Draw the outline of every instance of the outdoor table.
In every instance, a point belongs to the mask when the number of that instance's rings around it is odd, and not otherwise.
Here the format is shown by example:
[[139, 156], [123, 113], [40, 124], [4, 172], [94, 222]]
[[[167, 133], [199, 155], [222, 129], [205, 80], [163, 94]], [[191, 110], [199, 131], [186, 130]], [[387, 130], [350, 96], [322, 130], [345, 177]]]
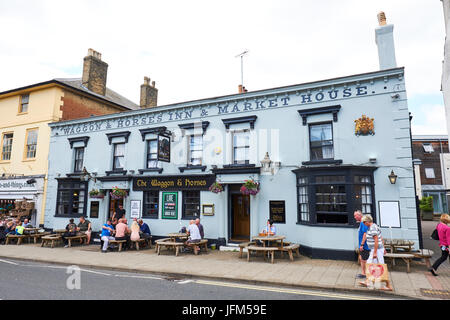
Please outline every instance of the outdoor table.
[[24, 231], [27, 232], [29, 233], [27, 234], [34, 234], [39, 232], [40, 228], [24, 228]]
[[61, 235], [65, 233], [66, 231], [66, 229], [55, 229], [57, 230], [53, 230], [53, 232], [59, 235]]
[[396, 253], [398, 248], [406, 249], [404, 250], [407, 252], [411, 252], [414, 245], [414, 241], [407, 240], [401, 239], [385, 239], [385, 246], [391, 248], [392, 253]]
[[186, 240], [188, 239], [188, 237], [187, 233], [169, 233], [168, 236], [170, 239], [170, 241], [174, 241], [174, 243], [177, 239]]
[[281, 241], [280, 246], [281, 247], [283, 247], [283, 240], [287, 237], [280, 235], [271, 235], [267, 236], [256, 236], [251, 239], [253, 240], [257, 240], [262, 242], [264, 247], [266, 247], [266, 242], [267, 244], [268, 247], [272, 246], [269, 244], [272, 242]]

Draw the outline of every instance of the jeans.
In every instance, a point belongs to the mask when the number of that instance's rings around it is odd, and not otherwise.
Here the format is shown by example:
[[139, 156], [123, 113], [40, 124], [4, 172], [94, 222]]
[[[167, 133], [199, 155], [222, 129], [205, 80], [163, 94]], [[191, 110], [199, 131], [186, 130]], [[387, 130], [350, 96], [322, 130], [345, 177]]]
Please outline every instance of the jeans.
[[435, 271], [440, 265], [441, 264], [446, 261], [446, 260], [449, 256], [449, 251], [441, 249], [442, 255], [439, 259], [435, 261], [435, 262], [432, 266], [432, 267]]
[[100, 240], [103, 240], [103, 244], [102, 251], [106, 251], [108, 247], [109, 241], [110, 240], [115, 240], [115, 238], [111, 236], [104, 236], [100, 238], [102, 239]]

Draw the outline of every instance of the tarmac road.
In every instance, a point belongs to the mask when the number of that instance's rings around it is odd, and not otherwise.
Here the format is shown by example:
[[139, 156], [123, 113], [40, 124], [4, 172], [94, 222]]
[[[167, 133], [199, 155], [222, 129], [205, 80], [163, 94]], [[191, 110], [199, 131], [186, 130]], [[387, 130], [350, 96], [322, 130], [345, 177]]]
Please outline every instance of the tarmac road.
[[91, 269], [71, 270], [66, 266], [39, 263], [1, 258], [0, 263], [0, 273], [2, 277], [2, 283], [0, 287], [0, 300], [111, 300], [115, 301], [132, 300], [286, 300], [369, 300], [382, 299], [378, 297], [289, 288], [251, 285], [239, 283], [186, 279], [177, 279], [148, 274], [130, 273], [107, 270]]

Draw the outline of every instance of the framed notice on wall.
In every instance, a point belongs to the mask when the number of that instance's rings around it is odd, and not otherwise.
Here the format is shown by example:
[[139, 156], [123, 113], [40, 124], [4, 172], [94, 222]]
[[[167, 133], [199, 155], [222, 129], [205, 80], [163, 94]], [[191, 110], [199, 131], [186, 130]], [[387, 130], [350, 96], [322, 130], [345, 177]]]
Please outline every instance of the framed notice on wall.
[[400, 216], [399, 201], [380, 201], [378, 202], [379, 206], [380, 222], [380, 227], [384, 227], [401, 228], [401, 221]]
[[162, 203], [163, 201], [162, 210], [162, 219], [178, 219], [178, 193], [176, 192], [163, 192], [162, 195]]
[[286, 223], [285, 205], [285, 201], [269, 201], [270, 215], [270, 219], [275, 223]]
[[133, 218], [139, 219], [141, 216], [141, 201], [139, 200], [131, 200], [130, 203], [130, 215], [131, 219], [135, 219]]

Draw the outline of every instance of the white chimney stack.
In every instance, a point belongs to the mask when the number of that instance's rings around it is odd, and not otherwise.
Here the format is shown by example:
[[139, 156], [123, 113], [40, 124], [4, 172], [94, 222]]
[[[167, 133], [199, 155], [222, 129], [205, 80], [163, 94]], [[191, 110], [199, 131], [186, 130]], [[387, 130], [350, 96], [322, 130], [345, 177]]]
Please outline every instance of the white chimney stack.
[[386, 17], [383, 11], [378, 14], [379, 27], [375, 31], [376, 39], [376, 43], [378, 47], [379, 60], [380, 70], [396, 68], [397, 66], [395, 54], [395, 50], [393, 34], [393, 30], [394, 26], [390, 24], [386, 24]]

